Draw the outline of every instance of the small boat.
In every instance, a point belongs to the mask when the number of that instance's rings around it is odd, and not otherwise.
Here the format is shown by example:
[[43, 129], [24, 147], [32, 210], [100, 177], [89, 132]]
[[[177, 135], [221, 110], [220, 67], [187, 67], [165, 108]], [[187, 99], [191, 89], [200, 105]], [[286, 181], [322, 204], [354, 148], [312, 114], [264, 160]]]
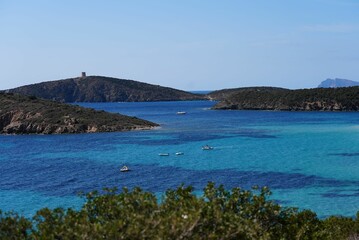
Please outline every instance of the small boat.
[[179, 115], [183, 115], [187, 113], [184, 111], [179, 111], [175, 114]]
[[204, 145], [206, 146], [202, 146], [202, 150], [213, 150], [214, 148], [208, 145]]
[[120, 170], [120, 172], [126, 172], [130, 170], [125, 164]]
[[162, 156], [169, 156], [169, 153], [160, 153], [157, 155]]
[[176, 155], [184, 155], [184, 153], [182, 152], [176, 152]]

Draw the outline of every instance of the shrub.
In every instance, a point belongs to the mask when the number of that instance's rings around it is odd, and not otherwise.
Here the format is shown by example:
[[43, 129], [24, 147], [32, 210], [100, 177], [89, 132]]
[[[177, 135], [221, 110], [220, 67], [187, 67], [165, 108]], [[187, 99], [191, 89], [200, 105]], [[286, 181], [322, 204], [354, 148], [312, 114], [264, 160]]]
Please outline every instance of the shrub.
[[86, 202], [80, 210], [58, 208], [53, 210], [45, 208], [41, 210], [30, 220], [13, 213], [0, 214], [0, 239], [7, 239], [346, 239], [355, 237], [359, 235], [359, 227], [358, 214], [356, 219], [341, 217], [330, 217], [321, 221], [313, 212], [308, 210], [300, 211], [294, 208], [284, 208], [268, 198], [271, 193], [266, 187], [260, 189], [256, 186], [251, 190], [244, 190], [236, 187], [230, 191], [226, 190], [222, 185], [216, 187], [214, 183], [208, 183], [203, 192], [203, 196], [196, 196], [191, 186], [187, 187], [183, 185], [174, 190], [167, 190], [160, 202], [153, 193], [142, 191], [139, 187], [132, 190], [125, 188], [120, 192], [115, 189], [104, 189], [104, 193], [92, 192], [86, 195]]

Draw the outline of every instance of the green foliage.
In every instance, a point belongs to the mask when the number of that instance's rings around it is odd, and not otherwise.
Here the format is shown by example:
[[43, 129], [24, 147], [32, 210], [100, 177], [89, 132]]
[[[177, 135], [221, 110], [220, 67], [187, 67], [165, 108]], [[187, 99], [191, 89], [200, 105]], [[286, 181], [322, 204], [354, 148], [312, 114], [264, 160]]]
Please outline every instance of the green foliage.
[[4, 214], [0, 210], [0, 239], [5, 239], [3, 240], [10, 239], [30, 239], [29, 235], [31, 231], [32, 227], [32, 223], [27, 219], [13, 212], [9, 212]]
[[192, 187], [181, 186], [174, 190], [167, 190], [160, 201], [151, 193], [143, 191], [138, 187], [131, 190], [125, 188], [120, 192], [115, 189], [104, 189], [104, 193], [92, 192], [86, 195], [86, 202], [80, 210], [66, 209], [42, 209], [30, 220], [13, 213], [0, 214], [0, 239], [346, 239], [350, 238], [355, 239], [359, 234], [359, 227], [358, 214], [357, 218], [331, 217], [321, 220], [311, 210], [299, 211], [294, 208], [284, 208], [267, 198], [272, 194], [266, 187], [260, 189], [256, 186], [251, 190], [244, 190], [236, 187], [230, 191], [226, 190], [222, 185], [216, 187], [214, 183], [209, 183], [203, 191], [203, 196], [195, 196]]
[[358, 211], [356, 220], [349, 218], [337, 216], [332, 216], [324, 220], [322, 224], [327, 231], [326, 232], [326, 237], [328, 237], [328, 239], [345, 239], [356, 235], [358, 240], [359, 234], [359, 213]]

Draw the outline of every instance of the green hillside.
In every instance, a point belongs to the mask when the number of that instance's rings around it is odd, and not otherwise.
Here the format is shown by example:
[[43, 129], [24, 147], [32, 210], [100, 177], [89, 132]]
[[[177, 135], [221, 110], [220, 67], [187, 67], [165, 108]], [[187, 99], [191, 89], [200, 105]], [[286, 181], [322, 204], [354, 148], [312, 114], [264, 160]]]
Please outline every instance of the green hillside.
[[347, 88], [340, 88], [330, 89], [324, 88], [306, 89], [292, 90], [276, 88], [250, 88], [227, 90], [225, 95], [221, 97], [217, 94], [210, 94], [215, 100], [216, 98], [221, 101], [212, 108], [215, 109], [220, 109], [267, 110], [298, 111], [359, 111], [359, 87], [349, 87]]
[[44, 82], [36, 84], [29, 85], [7, 90], [5, 91], [11, 93], [16, 93], [64, 102], [137, 102], [160, 101], [200, 100], [204, 99], [204, 95], [199, 95], [171, 88], [154, 85], [136, 81], [99, 76], [90, 76], [86, 77], [82, 77], [53, 81]]

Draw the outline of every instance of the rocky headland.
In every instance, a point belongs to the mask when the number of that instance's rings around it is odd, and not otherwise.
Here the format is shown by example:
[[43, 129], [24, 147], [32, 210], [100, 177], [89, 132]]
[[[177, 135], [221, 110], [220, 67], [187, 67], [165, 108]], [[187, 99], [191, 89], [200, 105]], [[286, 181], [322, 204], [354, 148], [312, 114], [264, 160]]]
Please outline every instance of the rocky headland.
[[33, 96], [31, 97], [14, 94], [0, 93], [0, 134], [51, 134], [74, 133], [83, 133], [106, 132], [123, 131], [134, 130], [151, 129], [159, 125], [149, 121], [114, 113], [108, 113], [104, 111], [98, 111], [91, 109], [48, 100], [39, 99]]
[[184, 91], [166, 87], [159, 86], [131, 80], [121, 79], [99, 76], [84, 76], [82, 77], [72, 78], [61, 80], [38, 83], [7, 90], [4, 92], [11, 93], [15, 93], [63, 102], [138, 102], [161, 101], [172, 101], [195, 100], [204, 100], [205, 96], [198, 94], [194, 94]]
[[226, 89], [208, 94], [209, 98], [220, 101], [212, 108], [215, 109], [248, 110], [267, 110], [290, 111], [359, 111], [359, 87], [335, 88], [324, 88], [306, 89], [292, 90], [280, 88], [264, 87], [251, 87], [253, 88]]

